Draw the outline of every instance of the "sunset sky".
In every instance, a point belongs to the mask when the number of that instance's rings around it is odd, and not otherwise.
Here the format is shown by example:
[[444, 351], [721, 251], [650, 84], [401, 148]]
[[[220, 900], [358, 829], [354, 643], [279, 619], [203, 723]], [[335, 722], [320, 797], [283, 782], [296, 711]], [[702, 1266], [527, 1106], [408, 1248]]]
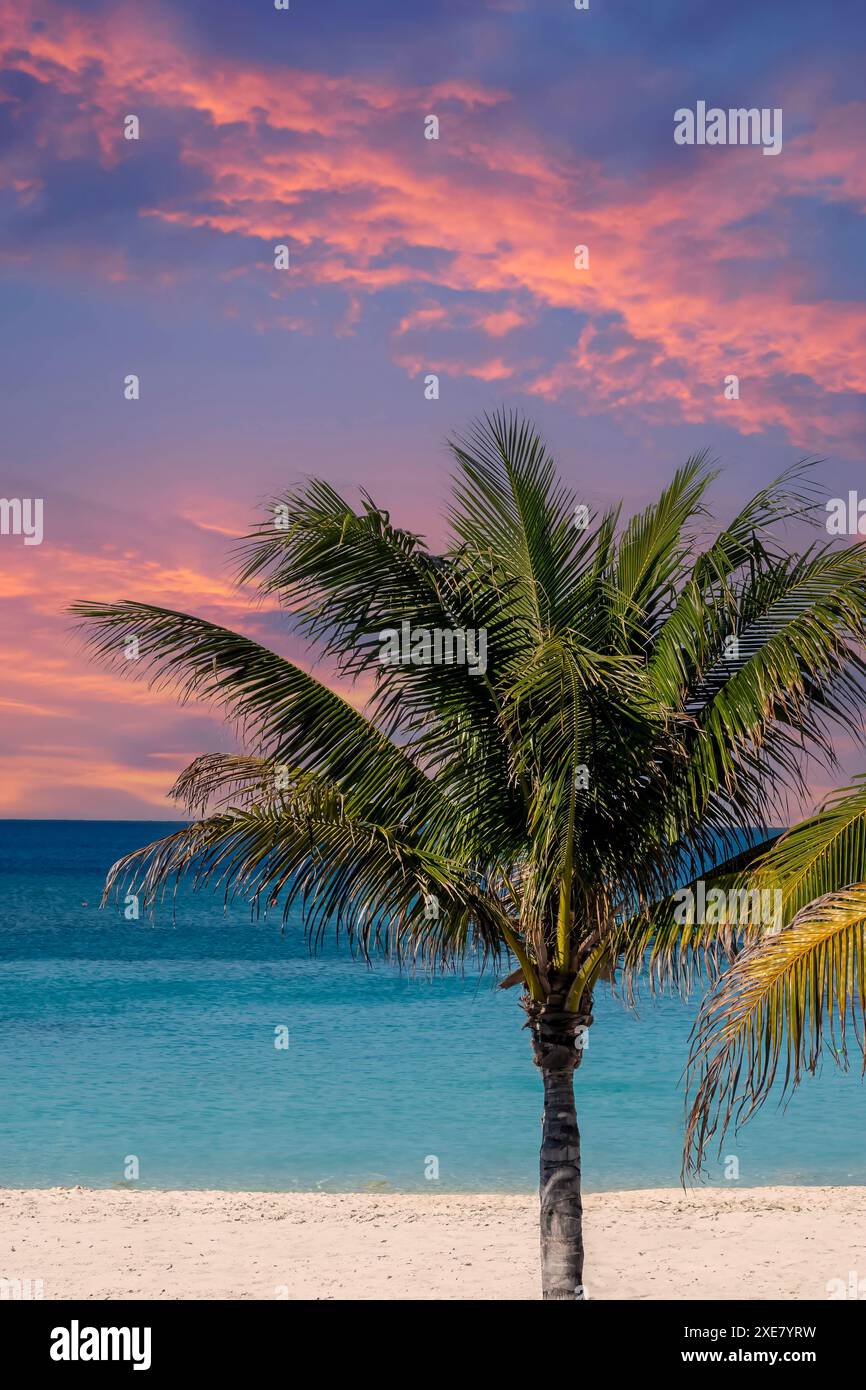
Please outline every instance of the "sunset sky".
[[[364, 486], [395, 520], [440, 545], [449, 466], [443, 440], [487, 407], [514, 403], [535, 416], [569, 481], [593, 507], [624, 495], [629, 510], [647, 504], [691, 451], [708, 446], [726, 468], [713, 493], [720, 519], [797, 457], [821, 456], [827, 497], [866, 487], [865, 10], [860, 0], [825, 5], [786, 1], [596, 0], [582, 13], [568, 0], [293, 1], [285, 13], [268, 0], [1, 1], [0, 10], [0, 160], [3, 446], [0, 496], [44, 498], [44, 544], [0, 535], [0, 609], [3, 627], [0, 816], [160, 817], [175, 814], [164, 795], [180, 768], [198, 753], [232, 746], [216, 717], [89, 665], [63, 611], [74, 598], [137, 598], [197, 612], [303, 657], [285, 617], [254, 607], [230, 580], [230, 543], [256, 519], [264, 500], [310, 474], [323, 475], [354, 498]], [[752, 147], [679, 147], [673, 139], [675, 109], [707, 105], [782, 108], [784, 144], [777, 158]], [[291, 270], [273, 268], [274, 244], [290, 246]], [[124, 400], [126, 374], [140, 376], [141, 400]], [[440, 375], [440, 399], [424, 400], [426, 374]], [[126, 115], [139, 116], [140, 140], [122, 138]], [[574, 269], [575, 244], [590, 247], [590, 269]], [[724, 378], [739, 375], [741, 399], [724, 399]], [[439, 116], [440, 140], [423, 138], [427, 115]], [[842, 746], [849, 772], [863, 759]]]

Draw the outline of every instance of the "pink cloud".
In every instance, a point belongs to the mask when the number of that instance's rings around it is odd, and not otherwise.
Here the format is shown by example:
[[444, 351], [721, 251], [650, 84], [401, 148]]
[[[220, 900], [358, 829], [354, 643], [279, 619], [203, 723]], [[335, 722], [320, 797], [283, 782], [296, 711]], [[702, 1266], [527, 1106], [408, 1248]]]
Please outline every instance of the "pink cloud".
[[[424, 296], [418, 307], [405, 313], [394, 332], [467, 325], [473, 315], [436, 301], [438, 295], [470, 294], [491, 304], [474, 309], [474, 325], [483, 336], [503, 338], [527, 320], [524, 312], [501, 301], [517, 293], [534, 311], [569, 310], [590, 321], [592, 332], [578, 329], [574, 346], [540, 371], [504, 351], [494, 360], [462, 343], [437, 359], [482, 380], [505, 380], [548, 399], [569, 400], [576, 410], [635, 408], [653, 419], [662, 408], [669, 419], [725, 421], [748, 433], [779, 426], [799, 446], [841, 445], [858, 416], [841, 398], [866, 388], [866, 317], [862, 304], [817, 299], [784, 263], [789, 232], [771, 215], [786, 197], [803, 193], [862, 206], [866, 185], [862, 164], [866, 102], [825, 110], [812, 130], [789, 142], [778, 160], [755, 160], [752, 150], [694, 152], [651, 179], [611, 175], [594, 159], [554, 160], [530, 138], [475, 125], [507, 95], [464, 79], [422, 88], [221, 58], [218, 63], [190, 51], [158, 8], [124, 5], [92, 18], [53, 6], [50, 26], [33, 33], [37, 6], [26, 2], [5, 10], [5, 62], [76, 99], [77, 111], [54, 154], [81, 155], [94, 140], [106, 165], [135, 156], [119, 132], [122, 117], [137, 101], [206, 120], [181, 126], [181, 159], [206, 180], [205, 196], [150, 207], [146, 215], [177, 225], [274, 241], [289, 234], [295, 247], [291, 289], [272, 289], [276, 301], [299, 285], [340, 287], [351, 305], [340, 332], [356, 331], [365, 298], [397, 286]], [[768, 283], [736, 289], [736, 268], [771, 256], [780, 266]], [[33, 198], [39, 176], [16, 155], [2, 172], [22, 198]], [[423, 141], [423, 116], [433, 108], [447, 113], [440, 142]], [[722, 380], [733, 371], [742, 383], [736, 414], [722, 395]], [[118, 281], [137, 275], [119, 252], [103, 272]], [[444, 255], [423, 269], [408, 253], [431, 246]], [[577, 242], [590, 246], [590, 269], [575, 270], [572, 250]], [[250, 266], [249, 275], [272, 275], [269, 249]], [[397, 361], [416, 371], [421, 354], [396, 352]], [[621, 326], [614, 346], [606, 325], [613, 319]], [[277, 307], [276, 322], [299, 323]]]
[[[466, 376], [565, 404], [578, 414], [627, 412], [654, 423], [719, 421], [747, 435], [776, 428], [803, 450], [860, 450], [863, 419], [855, 398], [866, 390], [866, 316], [863, 305], [817, 294], [808, 265], [790, 258], [796, 235], [783, 214], [788, 199], [805, 196], [862, 210], [866, 204], [866, 101], [822, 107], [812, 129], [787, 142], [779, 159], [756, 159], [752, 150], [688, 151], [650, 176], [620, 177], [594, 158], [555, 156], [513, 120], [500, 128], [488, 116], [508, 108], [507, 93], [464, 80], [420, 87], [195, 53], [159, 6], [128, 3], [88, 16], [56, 4], [6, 0], [0, 33], [4, 65], [65, 96], [64, 121], [46, 118], [29, 149], [14, 143], [0, 156], [0, 184], [30, 211], [46, 193], [39, 158], [97, 160], [109, 170], [136, 158], [136, 146], [121, 139], [122, 116], [146, 108], [142, 140], [164, 119], [197, 190], [158, 197], [143, 215], [157, 224], [257, 239], [247, 264], [220, 271], [224, 318], [243, 315], [260, 330], [316, 331], [316, 321], [291, 303], [296, 290], [340, 290], [346, 305], [334, 332], [359, 333], [368, 301], [388, 289], [402, 292], [389, 340], [393, 359], [405, 372]], [[147, 548], [90, 543], [1, 551], [0, 598], [8, 633], [2, 708], [15, 723], [17, 748], [9, 748], [0, 814], [74, 814], [97, 801], [105, 814], [165, 813], [164, 793], [187, 757], [226, 738], [220, 722], [204, 711], [189, 711], [176, 727], [174, 697], [94, 669], [72, 642], [64, 610], [74, 598], [134, 596], [199, 613], [254, 635], [266, 632], [267, 617], [227, 580], [204, 543], [244, 532], [248, 518], [225, 502], [208, 511], [178, 491], [172, 502], [175, 518]], [[62, 274], [175, 292], [190, 269], [183, 264], [144, 269], [124, 250], [60, 244], [56, 251]], [[124, 754], [121, 745], [142, 746], [153, 727], [177, 730], [174, 743], [146, 759]], [[544, 315], [574, 324], [572, 341], [543, 356]], [[271, 246], [288, 237], [293, 245], [291, 279], [274, 276]], [[423, 141], [423, 118], [433, 110], [442, 117], [441, 141]], [[740, 400], [725, 401], [722, 382], [732, 372], [741, 378]], [[575, 245], [590, 246], [590, 268], [575, 269]], [[117, 747], [105, 748], [109, 710]], [[25, 268], [25, 252], [5, 255]], [[365, 691], [343, 692], [360, 705]]]

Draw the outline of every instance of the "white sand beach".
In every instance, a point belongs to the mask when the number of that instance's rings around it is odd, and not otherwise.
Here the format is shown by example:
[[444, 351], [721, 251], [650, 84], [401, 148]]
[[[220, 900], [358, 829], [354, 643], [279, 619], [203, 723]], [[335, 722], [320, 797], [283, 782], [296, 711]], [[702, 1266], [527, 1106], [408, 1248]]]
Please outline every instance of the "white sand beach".
[[[537, 1201], [532, 1195], [501, 1195], [172, 1192], [57, 1188], [40, 1190], [0, 1189], [0, 1279], [42, 1280], [44, 1299], [537, 1299]], [[591, 1299], [827, 1299], [827, 1282], [859, 1270], [866, 1296], [866, 1188], [769, 1187], [748, 1189], [646, 1190], [586, 1196], [586, 1282]]]

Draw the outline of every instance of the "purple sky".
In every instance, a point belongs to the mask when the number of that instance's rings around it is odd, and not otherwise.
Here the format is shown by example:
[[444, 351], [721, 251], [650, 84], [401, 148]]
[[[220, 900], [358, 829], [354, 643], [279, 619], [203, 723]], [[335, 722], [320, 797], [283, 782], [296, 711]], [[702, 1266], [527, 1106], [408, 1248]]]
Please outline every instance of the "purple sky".
[[[828, 498], [866, 485], [864, 474], [866, 116], [863, 5], [603, 3], [579, 13], [569, 1], [389, 4], [293, 0], [287, 13], [262, 0], [187, 0], [181, 4], [4, 2], [0, 7], [0, 274], [2, 281], [3, 497], [43, 497], [45, 536], [40, 547], [0, 535], [0, 595], [6, 640], [0, 700], [4, 771], [0, 815], [171, 816], [165, 793], [178, 770], [197, 753], [231, 745], [216, 719], [87, 665], [62, 610], [72, 599], [135, 597], [199, 612], [302, 655], [282, 620], [252, 607], [228, 580], [228, 549], [268, 496], [315, 472], [353, 495], [363, 486], [402, 523], [440, 544], [448, 475], [444, 436], [503, 401], [532, 413], [584, 501], [643, 506], [690, 452], [708, 445], [727, 468], [714, 493], [720, 518], [798, 456], [819, 455]], [[783, 148], [676, 146], [673, 112], [697, 105], [783, 109]], [[290, 270], [273, 269], [275, 244], [290, 247]], [[124, 400], [126, 374], [140, 376], [141, 399]], [[426, 374], [440, 376], [439, 400], [424, 400]], [[139, 117], [140, 139], [122, 138], [127, 115]], [[725, 400], [724, 379], [739, 376], [740, 400]], [[589, 246], [589, 268], [575, 269], [574, 246]], [[423, 138], [427, 116], [439, 117], [439, 140]]]

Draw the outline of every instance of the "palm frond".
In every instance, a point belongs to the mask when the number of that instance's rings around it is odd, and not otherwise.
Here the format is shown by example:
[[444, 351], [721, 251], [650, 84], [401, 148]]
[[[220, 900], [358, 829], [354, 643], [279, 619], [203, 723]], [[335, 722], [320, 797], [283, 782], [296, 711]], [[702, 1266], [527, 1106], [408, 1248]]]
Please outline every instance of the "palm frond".
[[852, 1033], [861, 1052], [864, 1048], [863, 1020], [866, 1003], [866, 882], [860, 882], [806, 905], [784, 930], [764, 935], [746, 950], [705, 1001], [696, 1024], [689, 1061], [689, 1080], [696, 1088], [688, 1119], [684, 1162], [698, 1170], [715, 1133], [722, 1139], [731, 1122], [742, 1123], [767, 1100], [784, 1062], [780, 1096], [799, 1083], [804, 1072], [814, 1073], [826, 1042], [837, 1064], [848, 1066], [848, 1036]]
[[848, 786], [831, 793], [817, 812], [788, 830], [761, 856], [754, 869], [758, 879], [781, 892], [785, 921], [789, 921], [808, 904], [866, 877], [866, 775], [861, 775]]
[[[238, 899], [248, 902], [256, 912], [278, 907], [285, 922], [296, 903], [302, 908], [307, 933], [318, 940], [327, 928], [359, 944], [365, 955], [374, 950], [390, 958], [412, 958], [447, 967], [476, 950], [482, 959], [498, 960], [509, 937], [520, 947], [503, 900], [481, 880], [468, 875], [464, 868], [436, 856], [398, 830], [352, 816], [342, 795], [309, 773], [299, 773], [281, 795], [280, 805], [257, 805], [213, 814], [125, 856], [112, 867], [106, 883], [106, 898], [121, 891], [135, 892], [148, 910], [187, 877], [194, 887], [221, 890], [226, 904]], [[432, 898], [436, 911], [427, 910]]]
[[[428, 820], [445, 807], [436, 785], [409, 757], [348, 702], [308, 673], [248, 638], [201, 619], [148, 604], [80, 602], [70, 609], [79, 618], [88, 648], [103, 664], [119, 673], [148, 679], [153, 687], [175, 686], [181, 701], [193, 698], [214, 704], [233, 720], [245, 745], [255, 753], [321, 773], [373, 817], [386, 805], [391, 814]], [[136, 659], [128, 660], [129, 643], [136, 642]]]
[[705, 452], [692, 457], [676, 473], [657, 501], [631, 520], [617, 545], [613, 576], [615, 617], [622, 628], [628, 650], [642, 650], [650, 632], [654, 630], [675, 596], [675, 583], [681, 576], [693, 537], [688, 531], [689, 524], [708, 515], [701, 499], [718, 471], [709, 467], [708, 456]]

